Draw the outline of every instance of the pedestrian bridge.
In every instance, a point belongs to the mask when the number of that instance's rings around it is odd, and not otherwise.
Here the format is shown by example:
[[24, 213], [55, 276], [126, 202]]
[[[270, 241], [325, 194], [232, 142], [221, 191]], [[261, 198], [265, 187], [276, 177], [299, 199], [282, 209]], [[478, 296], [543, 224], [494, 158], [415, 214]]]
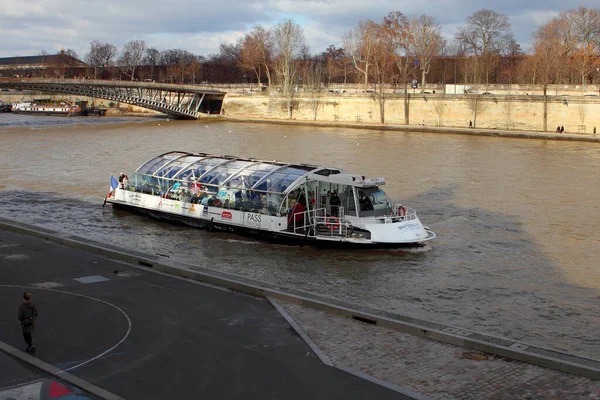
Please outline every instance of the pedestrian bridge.
[[67, 79], [6, 78], [0, 78], [0, 89], [10, 89], [22, 91], [34, 91], [58, 93], [104, 99], [150, 109], [181, 118], [192, 119], [199, 119], [204, 115], [221, 113], [225, 92], [203, 89], [195, 85], [183, 85], [146, 82], [103, 80]]

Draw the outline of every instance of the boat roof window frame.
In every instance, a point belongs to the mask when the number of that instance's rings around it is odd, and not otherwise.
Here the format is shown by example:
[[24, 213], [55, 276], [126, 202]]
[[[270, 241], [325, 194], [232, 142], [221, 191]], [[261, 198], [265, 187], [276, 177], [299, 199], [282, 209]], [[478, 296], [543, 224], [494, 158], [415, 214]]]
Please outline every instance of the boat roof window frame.
[[[197, 179], [200, 184], [203, 177], [214, 170], [215, 169], [227, 163], [232, 161], [236, 161], [238, 159], [234, 159], [229, 158], [225, 159], [220, 163], [218, 163], [207, 170], [200, 176]], [[214, 156], [216, 157], [209, 157], [212, 158], [218, 159], [221, 157]], [[210, 182], [205, 182], [207, 183], [202, 183], [203, 184], [210, 184]], [[214, 180], [214, 178], [210, 180]]]
[[[235, 168], [235, 166], [221, 165], [218, 166], [219, 170], [210, 182], [207, 182], [207, 184], [216, 184], [212, 182], [216, 179], [220, 177], [219, 176], [225, 173], [225, 178], [223, 182], [218, 183], [219, 186], [226, 186], [225, 183], [238, 173], [238, 172], [255, 164], [256, 162], [249, 160], [243, 159], [239, 159], [235, 159], [229, 160], [232, 164], [237, 163], [248, 163], [244, 166], [236, 168], [235, 172], [228, 174], [227, 171], [231, 168]], [[220, 169], [225, 168], [224, 171]]]
[[[190, 176], [180, 177], [191, 170], [207, 168], [203, 173], [196, 177], [194, 173], [194, 180], [205, 185], [232, 188], [239, 188], [242, 184], [246, 190], [268, 193], [286, 194], [295, 189], [306, 176], [325, 167], [306, 164], [297, 164], [238, 157], [226, 155], [216, 155], [205, 153], [196, 154], [182, 151], [174, 151], [164, 153], [149, 160], [139, 166], [135, 173], [160, 179], [183, 181]], [[229, 174], [225, 168], [228, 163], [244, 162], [249, 163], [236, 169]], [[280, 185], [283, 180], [291, 181], [285, 190], [271, 190]], [[201, 182], [203, 178], [217, 170], [221, 171], [208, 182]], [[257, 188], [266, 182], [275, 175], [277, 180], [269, 183], [269, 187], [264, 189]], [[180, 168], [173, 176], [169, 177], [165, 175], [176, 168]], [[229, 184], [241, 176], [240, 182], [234, 187]], [[252, 186], [248, 186], [251, 177], [259, 178]], [[222, 182], [214, 183], [219, 176], [225, 178]], [[191, 161], [182, 162], [186, 157], [191, 157]], [[215, 160], [217, 164], [211, 165], [210, 160]], [[164, 171], [170, 166], [174, 167], [168, 171]], [[148, 166], [142, 173], [141, 171], [144, 166]], [[243, 175], [244, 171], [248, 171], [248, 175]]]
[[146, 175], [150, 175], [156, 177], [155, 172], [161, 169], [165, 166], [174, 161], [184, 156], [194, 155], [191, 153], [177, 151], [170, 152], [164, 153], [149, 160], [145, 162], [137, 168], [135, 172], [137, 173], [140, 169], [148, 164], [152, 161], [156, 160], [157, 162], [152, 165], [155, 166], [162, 160], [165, 161], [166, 160], [166, 156], [174, 154], [180, 154], [180, 156], [176, 156], [172, 159], [169, 160], [163, 164], [151, 174], [143, 174]]
[[201, 157], [197, 156], [197, 159], [189, 163], [184, 167], [176, 174], [174, 175], [172, 179], [180, 179], [177, 177], [183, 173], [183, 172], [187, 172], [191, 167], [199, 161], [206, 160], [204, 159], [211, 158], [206, 156]]
[[294, 165], [292, 164], [285, 164], [287, 165], [283, 165], [278, 168], [276, 168], [273, 170], [269, 172], [256, 182], [251, 188], [251, 190], [255, 190], [255, 187], [261, 184], [271, 175], [276, 172], [289, 166]]
[[264, 163], [263, 162], [254, 160], [255, 161], [249, 161], [252, 163], [250, 164], [240, 168], [226, 179], [223, 181], [222, 186], [226, 186], [229, 187], [228, 183], [232, 180], [237, 177], [245, 170], [254, 166], [255, 166], [259, 165]]

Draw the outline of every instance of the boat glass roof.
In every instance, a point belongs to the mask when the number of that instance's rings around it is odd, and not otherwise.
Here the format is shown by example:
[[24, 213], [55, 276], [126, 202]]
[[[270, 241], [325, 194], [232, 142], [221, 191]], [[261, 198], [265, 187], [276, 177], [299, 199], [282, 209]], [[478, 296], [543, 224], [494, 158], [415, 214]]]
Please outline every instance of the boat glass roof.
[[142, 165], [135, 173], [161, 178], [200, 182], [204, 184], [225, 186], [231, 188], [250, 189], [283, 193], [291, 184], [310, 172], [321, 168], [313, 165], [292, 165], [279, 162], [237, 158], [228, 156], [219, 156], [200, 153], [196, 154], [181, 152], [170, 152], [156, 157]]

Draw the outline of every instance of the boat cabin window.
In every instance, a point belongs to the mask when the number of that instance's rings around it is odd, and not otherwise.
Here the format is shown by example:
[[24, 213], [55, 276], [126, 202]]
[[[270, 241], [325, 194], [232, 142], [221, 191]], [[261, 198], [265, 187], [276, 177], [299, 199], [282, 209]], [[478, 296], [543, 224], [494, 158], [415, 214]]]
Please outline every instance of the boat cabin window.
[[[131, 177], [129, 179], [127, 189], [134, 191], [153, 195], [161, 193], [161, 184], [158, 178], [152, 176], [136, 173]], [[163, 190], [167, 190], [166, 186]]]
[[347, 216], [351, 216], [356, 217], [357, 215], [356, 204], [355, 206], [354, 188], [351, 186], [343, 186], [343, 192], [340, 196], [342, 203], [343, 208], [344, 207], [346, 217]]
[[392, 203], [384, 192], [377, 187], [368, 187], [364, 188], [357, 188], [357, 192], [359, 208], [359, 217], [374, 217], [388, 215], [392, 214]]

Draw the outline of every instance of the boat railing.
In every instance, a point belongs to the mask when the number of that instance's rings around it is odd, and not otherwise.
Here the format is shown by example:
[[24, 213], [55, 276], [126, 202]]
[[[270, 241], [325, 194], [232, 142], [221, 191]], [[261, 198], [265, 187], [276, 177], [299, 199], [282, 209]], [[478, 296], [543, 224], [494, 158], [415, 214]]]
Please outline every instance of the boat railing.
[[417, 212], [413, 208], [404, 207], [400, 204], [393, 205], [393, 211], [391, 214], [373, 217], [360, 217], [359, 219], [361, 223], [368, 224], [379, 224], [394, 223], [413, 220], [417, 219]]
[[352, 224], [344, 218], [344, 210], [341, 206], [337, 216], [333, 215], [327, 215], [327, 208], [319, 208], [295, 214], [303, 217], [293, 218], [293, 226], [294, 232], [304, 232], [306, 236], [313, 237], [317, 236], [346, 237], [350, 236], [353, 232]]

